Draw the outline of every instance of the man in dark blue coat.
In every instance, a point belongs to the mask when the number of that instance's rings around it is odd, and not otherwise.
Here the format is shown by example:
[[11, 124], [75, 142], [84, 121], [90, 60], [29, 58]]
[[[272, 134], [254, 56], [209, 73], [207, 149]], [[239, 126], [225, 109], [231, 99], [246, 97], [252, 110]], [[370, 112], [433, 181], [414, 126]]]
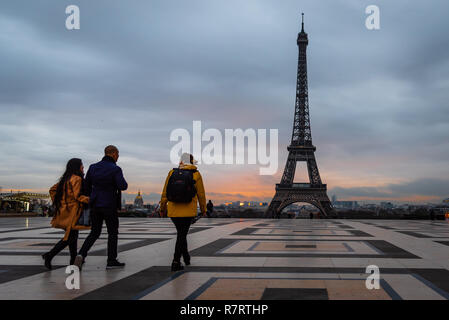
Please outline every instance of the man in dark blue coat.
[[125, 263], [120, 263], [117, 259], [117, 251], [119, 222], [117, 210], [121, 208], [121, 192], [127, 189], [128, 185], [123, 176], [122, 169], [116, 163], [119, 157], [119, 150], [114, 146], [110, 145], [105, 148], [105, 155], [101, 161], [90, 166], [86, 176], [85, 182], [86, 194], [90, 195], [91, 220], [92, 226], [91, 230], [74, 262], [80, 269], [88, 252], [95, 242], [100, 237], [104, 220], [106, 224], [108, 233], [108, 252], [107, 269], [124, 267]]

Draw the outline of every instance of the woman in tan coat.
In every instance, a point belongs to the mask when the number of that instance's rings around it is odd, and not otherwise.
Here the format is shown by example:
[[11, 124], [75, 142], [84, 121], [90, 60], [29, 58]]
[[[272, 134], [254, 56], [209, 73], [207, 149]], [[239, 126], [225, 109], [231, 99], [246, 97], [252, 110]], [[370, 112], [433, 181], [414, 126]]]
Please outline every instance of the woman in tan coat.
[[52, 270], [51, 260], [61, 251], [67, 246], [69, 246], [70, 254], [70, 266], [74, 263], [75, 258], [77, 254], [77, 243], [79, 230], [88, 229], [91, 227], [76, 225], [83, 210], [83, 206], [89, 203], [89, 197], [83, 195], [82, 190], [84, 172], [84, 168], [81, 159], [73, 158], [67, 163], [65, 171], [58, 183], [53, 186], [49, 192], [55, 208], [55, 214], [51, 222], [52, 227], [66, 230], [64, 238], [57, 243], [50, 251], [42, 256], [48, 269]]

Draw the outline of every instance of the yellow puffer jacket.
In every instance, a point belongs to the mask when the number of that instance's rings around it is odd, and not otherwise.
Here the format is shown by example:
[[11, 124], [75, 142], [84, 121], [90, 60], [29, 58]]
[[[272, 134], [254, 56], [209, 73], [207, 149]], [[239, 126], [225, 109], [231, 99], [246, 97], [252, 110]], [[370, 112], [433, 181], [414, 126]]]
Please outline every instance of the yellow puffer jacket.
[[[198, 194], [194, 197], [190, 203], [175, 203], [168, 200], [166, 194], [167, 185], [170, 178], [174, 170], [171, 170], [168, 175], [166, 179], [161, 198], [160, 209], [161, 207], [161, 212], [168, 212], [167, 217], [193, 217], [197, 215], [197, 204], [199, 201], [200, 210], [202, 214], [206, 214], [206, 203], [205, 192], [203, 183], [201, 175], [198, 171], [194, 172], [193, 177], [195, 181], [195, 186]], [[195, 170], [198, 168], [193, 165], [182, 165], [178, 168], [189, 170]]]

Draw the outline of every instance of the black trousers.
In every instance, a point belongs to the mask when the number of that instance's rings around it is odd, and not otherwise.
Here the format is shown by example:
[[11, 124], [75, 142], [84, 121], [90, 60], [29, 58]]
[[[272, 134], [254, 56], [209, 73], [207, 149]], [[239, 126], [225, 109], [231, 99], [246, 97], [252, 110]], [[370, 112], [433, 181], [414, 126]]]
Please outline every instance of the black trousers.
[[108, 257], [108, 261], [113, 261], [117, 259], [118, 231], [119, 225], [119, 221], [117, 211], [113, 209], [107, 208], [91, 208], [91, 222], [92, 224], [90, 233], [86, 239], [79, 253], [79, 254], [85, 258], [89, 251], [101, 234], [103, 225], [103, 221], [106, 223], [108, 235], [108, 242], [107, 247]]
[[69, 246], [70, 256], [71, 256], [70, 263], [72, 265], [77, 254], [77, 244], [79, 232], [78, 230], [71, 230], [69, 234], [68, 239], [64, 241], [63, 239], [58, 242], [47, 254], [51, 259], [53, 258], [66, 247]]
[[171, 219], [175, 225], [177, 230], [177, 238], [175, 247], [174, 260], [175, 262], [179, 262], [182, 255], [184, 260], [190, 258], [188, 251], [187, 244], [187, 235], [191, 224], [192, 218], [190, 217], [175, 217]]

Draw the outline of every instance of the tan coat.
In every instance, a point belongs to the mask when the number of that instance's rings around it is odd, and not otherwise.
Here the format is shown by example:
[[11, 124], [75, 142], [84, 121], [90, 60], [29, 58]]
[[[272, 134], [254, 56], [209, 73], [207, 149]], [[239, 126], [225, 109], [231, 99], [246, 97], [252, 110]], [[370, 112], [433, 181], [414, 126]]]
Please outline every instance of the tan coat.
[[[197, 193], [190, 203], [175, 203], [168, 200], [166, 194], [167, 187], [169, 179], [173, 172], [172, 169], [167, 176], [161, 197], [161, 201], [160, 206], [161, 208], [161, 212], [168, 212], [167, 217], [195, 217], [197, 214], [197, 205], [199, 204], [201, 213], [204, 215], [206, 212], [206, 202], [205, 191], [201, 175], [197, 170], [193, 175], [193, 179], [195, 180], [195, 185]], [[190, 170], [195, 170], [198, 168], [193, 165], [183, 165], [179, 168]]]
[[[71, 230], [81, 230], [90, 229], [90, 227], [76, 225], [82, 212], [83, 204], [87, 204], [90, 198], [81, 194], [82, 178], [76, 175], [72, 175], [66, 183], [66, 187], [62, 197], [60, 207], [53, 218], [51, 222], [52, 227], [66, 230], [63, 240], [67, 240]], [[54, 201], [58, 184], [55, 184], [49, 191], [52, 201]]]

